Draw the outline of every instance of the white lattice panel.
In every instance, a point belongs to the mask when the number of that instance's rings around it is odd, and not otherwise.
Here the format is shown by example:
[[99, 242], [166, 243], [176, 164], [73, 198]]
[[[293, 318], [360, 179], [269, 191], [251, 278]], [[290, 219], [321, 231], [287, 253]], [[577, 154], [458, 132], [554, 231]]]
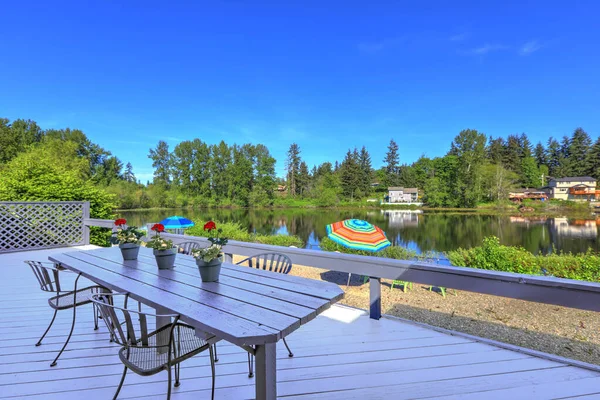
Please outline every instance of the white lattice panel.
[[78, 245], [84, 244], [84, 202], [0, 202], [0, 252], [18, 251]]

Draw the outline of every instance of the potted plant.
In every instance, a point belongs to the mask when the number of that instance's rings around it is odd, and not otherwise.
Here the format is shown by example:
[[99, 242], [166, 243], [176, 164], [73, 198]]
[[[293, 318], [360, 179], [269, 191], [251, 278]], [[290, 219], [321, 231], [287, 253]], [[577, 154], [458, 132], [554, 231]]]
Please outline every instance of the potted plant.
[[133, 226], [127, 226], [126, 223], [127, 223], [126, 219], [121, 218], [115, 220], [115, 225], [117, 228], [112, 237], [111, 242], [118, 245], [121, 251], [124, 260], [135, 260], [137, 259], [141, 242], [141, 238], [145, 235], [145, 232]]
[[177, 251], [176, 251], [171, 240], [167, 240], [160, 236], [160, 232], [164, 232], [165, 228], [162, 224], [154, 224], [151, 228], [151, 230], [157, 233], [146, 243], [146, 247], [152, 248], [159, 269], [169, 269], [173, 268]]
[[204, 226], [204, 230], [208, 232], [208, 239], [211, 243], [210, 247], [193, 250], [192, 255], [196, 258], [196, 262], [203, 282], [214, 282], [218, 281], [223, 260], [222, 247], [226, 245], [229, 239], [220, 237], [222, 233], [222, 229], [217, 229], [216, 225], [213, 221], [209, 221]]

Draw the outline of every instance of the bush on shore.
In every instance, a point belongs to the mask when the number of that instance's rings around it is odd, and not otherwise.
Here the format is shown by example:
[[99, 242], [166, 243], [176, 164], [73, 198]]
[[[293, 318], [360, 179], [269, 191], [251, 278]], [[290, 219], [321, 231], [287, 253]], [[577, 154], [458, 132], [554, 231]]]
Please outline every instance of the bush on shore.
[[[304, 243], [299, 237], [291, 235], [265, 235], [253, 233], [250, 233], [237, 222], [223, 222], [215, 221], [218, 228], [222, 229], [221, 237], [226, 237], [233, 240], [266, 244], [289, 247], [289, 246], [293, 246], [301, 248], [304, 247]], [[186, 229], [186, 234], [195, 236], [206, 237], [208, 233], [203, 230], [204, 224], [208, 221], [198, 220], [194, 220], [196, 226]]]
[[534, 255], [522, 247], [501, 245], [498, 238], [493, 235], [484, 239], [482, 245], [469, 249], [460, 248], [446, 253], [448, 258], [452, 265], [500, 271], [538, 275], [548, 275], [563, 278], [597, 282], [600, 281], [600, 254], [595, 253], [591, 249], [584, 253], [575, 254], [562, 252], [545, 255]]

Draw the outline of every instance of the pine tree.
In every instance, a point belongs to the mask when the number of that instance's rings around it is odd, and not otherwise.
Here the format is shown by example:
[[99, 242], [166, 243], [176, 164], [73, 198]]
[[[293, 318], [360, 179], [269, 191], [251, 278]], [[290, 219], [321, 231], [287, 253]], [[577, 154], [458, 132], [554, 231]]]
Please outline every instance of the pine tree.
[[550, 176], [556, 178], [563, 177], [559, 175], [561, 166], [561, 162], [562, 158], [560, 144], [554, 138], [550, 137], [548, 141], [547, 149], [546, 154], [546, 158]]
[[309, 193], [310, 179], [310, 175], [308, 167], [305, 161], [301, 161], [299, 168], [297, 177], [296, 182], [298, 192], [297, 193], [301, 196], [305, 196]]
[[544, 148], [543, 144], [539, 141], [535, 148], [534, 153], [535, 158], [538, 165], [547, 165], [546, 151]]
[[385, 163], [386, 173], [386, 185], [391, 186], [397, 184], [398, 176], [399, 152], [399, 148], [396, 142], [392, 138], [388, 146], [388, 150], [385, 157], [383, 161]]
[[340, 166], [340, 174], [342, 191], [343, 195], [353, 200], [357, 194], [357, 190], [360, 190], [360, 169], [357, 150], [353, 152], [349, 150], [348, 151], [345, 158]]
[[525, 133], [521, 133], [521, 134], [518, 139], [518, 142], [521, 149], [520, 155], [521, 159], [532, 156], [532, 146], [530, 141]]
[[586, 174], [590, 176], [595, 178], [600, 181], [600, 136], [598, 138], [591, 148], [588, 154], [586, 166]]
[[503, 160], [503, 156], [505, 149], [506, 145], [504, 139], [500, 137], [495, 139], [491, 137], [489, 139], [489, 144], [487, 148], [487, 157], [492, 163], [497, 164], [502, 164]]
[[134, 183], [136, 182], [136, 178], [133, 172], [133, 168], [131, 163], [129, 161], [126, 165], [124, 174], [123, 175], [123, 179], [128, 182], [132, 182]]
[[503, 159], [503, 165], [508, 169], [519, 174], [521, 171], [521, 163], [523, 151], [521, 147], [520, 138], [516, 135], [509, 135], [507, 139], [506, 145], [504, 150]]
[[300, 193], [297, 183], [297, 179], [300, 167], [301, 162], [300, 153], [301, 152], [299, 147], [296, 143], [292, 143], [289, 149], [287, 155], [286, 164], [288, 187], [288, 192], [292, 197]]
[[561, 177], [572, 176], [571, 159], [570, 146], [571, 148], [571, 141], [569, 137], [565, 135], [562, 139], [560, 145], [560, 153], [559, 166], [557, 175]]
[[570, 140], [568, 154], [569, 152], [569, 164], [571, 172], [574, 176], [584, 176], [588, 169], [588, 154], [592, 145], [592, 141], [589, 135], [581, 128], [577, 128], [574, 132]]
[[364, 195], [370, 193], [371, 189], [371, 184], [373, 172], [372, 173], [371, 156], [364, 145], [361, 149], [359, 157], [358, 157], [361, 176], [361, 183], [360, 187]]

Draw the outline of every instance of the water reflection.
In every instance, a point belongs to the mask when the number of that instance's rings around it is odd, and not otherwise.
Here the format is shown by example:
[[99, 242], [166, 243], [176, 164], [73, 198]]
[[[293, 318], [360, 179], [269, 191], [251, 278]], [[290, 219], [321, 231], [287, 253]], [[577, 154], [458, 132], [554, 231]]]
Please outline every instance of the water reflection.
[[393, 210], [328, 210], [306, 209], [284, 210], [213, 209], [209, 210], [169, 210], [134, 212], [122, 212], [120, 216], [127, 218], [129, 222], [138, 226], [146, 223], [159, 221], [170, 215], [177, 214], [192, 218], [212, 219], [236, 222], [250, 231], [265, 234], [294, 234], [302, 238], [308, 248], [318, 248], [319, 240], [326, 235], [326, 225], [347, 218], [355, 218], [364, 219], [382, 228], [392, 243], [413, 249], [418, 252], [441, 252], [463, 247], [467, 248], [480, 245], [484, 237], [492, 235], [498, 236], [503, 244], [521, 246], [534, 253], [548, 253], [554, 249], [575, 252], [584, 252], [591, 248], [600, 252], [599, 232], [600, 221], [562, 218], [513, 217], [470, 213], [425, 213], [421, 211]]

